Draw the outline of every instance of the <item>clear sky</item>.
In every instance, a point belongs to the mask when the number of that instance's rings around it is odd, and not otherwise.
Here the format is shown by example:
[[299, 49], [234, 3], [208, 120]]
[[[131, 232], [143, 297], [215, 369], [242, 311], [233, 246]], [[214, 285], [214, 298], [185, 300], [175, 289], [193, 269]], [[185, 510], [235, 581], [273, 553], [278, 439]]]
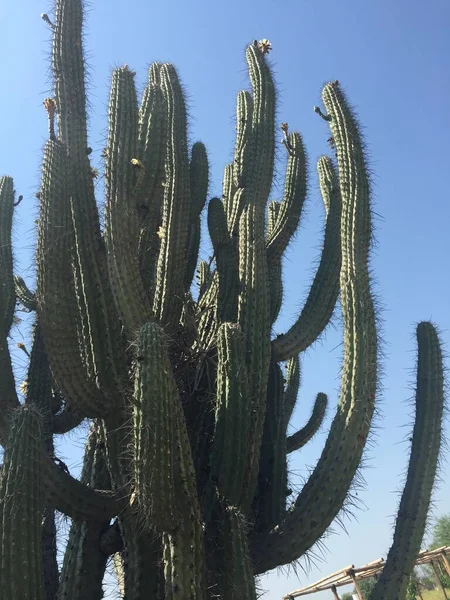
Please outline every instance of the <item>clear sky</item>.
[[[311, 179], [307, 217], [286, 259], [284, 275], [287, 298], [275, 332], [283, 332], [301, 307], [322, 241], [323, 214], [315, 177], [315, 161], [321, 153], [328, 152], [326, 127], [311, 108], [319, 102], [323, 82], [337, 78], [342, 82], [364, 125], [373, 176], [378, 244], [372, 257], [384, 324], [385, 352], [383, 386], [377, 443], [370, 451], [369, 467], [364, 470], [368, 488], [357, 493], [364, 505], [347, 524], [347, 534], [336, 526], [337, 534], [327, 539], [309, 574], [271, 574], [261, 579], [266, 598], [276, 600], [290, 590], [352, 563], [358, 565], [385, 555], [391, 543], [392, 526], [408, 457], [405, 425], [410, 425], [415, 355], [414, 327], [418, 320], [432, 319], [441, 327], [442, 339], [449, 348], [450, 267], [450, 216], [448, 182], [450, 159], [450, 68], [450, 5], [447, 0], [410, 1], [307, 0], [231, 0], [227, 2], [164, 0], [127, 2], [96, 0], [88, 14], [87, 45], [90, 69], [91, 135], [94, 167], [99, 163], [105, 135], [108, 88], [111, 67], [127, 63], [137, 71], [138, 83], [143, 84], [148, 64], [154, 60], [172, 61], [178, 68], [189, 96], [192, 141], [202, 139], [207, 146], [212, 164], [211, 195], [219, 194], [223, 167], [230, 159], [233, 146], [235, 97], [238, 90], [248, 86], [243, 50], [252, 39], [268, 38], [273, 44], [271, 58], [279, 88], [279, 120], [302, 132], [309, 152]], [[15, 219], [16, 271], [32, 281], [31, 248], [35, 238], [36, 199], [42, 146], [46, 137], [47, 123], [42, 101], [49, 91], [48, 76], [49, 30], [39, 15], [51, 7], [29, 0], [2, 3], [0, 10], [0, 44], [2, 92], [0, 96], [0, 173], [14, 176], [17, 193], [25, 195]], [[318, 390], [330, 394], [329, 425], [339, 392], [340, 333], [338, 325], [302, 360], [302, 386], [293, 425], [300, 427], [306, 420]], [[290, 463], [298, 486], [319, 455], [325, 439], [325, 429]], [[436, 497], [435, 514], [450, 512], [449, 458], [443, 458], [442, 483]], [[78, 465], [79, 457], [65, 441], [58, 446], [71, 465]], [[14, 358], [20, 371], [21, 357]]]

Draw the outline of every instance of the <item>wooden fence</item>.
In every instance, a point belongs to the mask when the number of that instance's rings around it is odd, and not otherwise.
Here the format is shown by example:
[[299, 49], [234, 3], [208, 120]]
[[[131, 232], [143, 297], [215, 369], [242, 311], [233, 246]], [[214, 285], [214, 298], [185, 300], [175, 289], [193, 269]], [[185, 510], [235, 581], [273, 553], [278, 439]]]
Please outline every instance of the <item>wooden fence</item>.
[[[344, 586], [353, 584], [354, 588], [359, 600], [363, 600], [359, 585], [359, 581], [372, 577], [378, 578], [384, 567], [384, 559], [380, 558], [360, 567], [349, 565], [305, 587], [293, 591], [284, 596], [282, 600], [290, 600], [322, 591], [330, 590], [334, 600], [341, 600], [338, 592], [338, 588]], [[439, 568], [450, 576], [450, 564], [448, 556], [450, 555], [450, 546], [444, 546], [430, 551], [425, 550], [420, 552], [417, 557], [416, 566], [427, 564], [431, 564], [439, 582], [442, 593], [442, 598], [448, 600], [447, 592], [440, 582], [439, 575]]]

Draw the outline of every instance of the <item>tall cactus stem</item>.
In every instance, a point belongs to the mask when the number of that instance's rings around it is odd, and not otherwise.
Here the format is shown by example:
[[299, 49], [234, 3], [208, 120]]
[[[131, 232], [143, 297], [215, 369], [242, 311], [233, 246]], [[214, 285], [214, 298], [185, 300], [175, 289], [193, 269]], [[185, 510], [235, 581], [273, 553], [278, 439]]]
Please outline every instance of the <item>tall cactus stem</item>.
[[[0, 486], [0, 528], [1, 538], [0, 567], [0, 588], [3, 597], [27, 600], [45, 600], [41, 530], [41, 526], [45, 503], [45, 494], [42, 484], [44, 474], [42, 462], [43, 446], [42, 416], [36, 408], [31, 405], [25, 405], [12, 412], [10, 435], [5, 451], [3, 469]], [[22, 565], [28, 567], [23, 570]]]
[[441, 345], [435, 326], [429, 322], [420, 322], [416, 331], [418, 347], [416, 390], [415, 401], [415, 417], [410, 458], [406, 482], [402, 495], [396, 521], [393, 542], [387, 558], [385, 566], [370, 596], [370, 600], [405, 600], [409, 579], [423, 540], [437, 469], [442, 438], [443, 413], [445, 404], [443, 363]]

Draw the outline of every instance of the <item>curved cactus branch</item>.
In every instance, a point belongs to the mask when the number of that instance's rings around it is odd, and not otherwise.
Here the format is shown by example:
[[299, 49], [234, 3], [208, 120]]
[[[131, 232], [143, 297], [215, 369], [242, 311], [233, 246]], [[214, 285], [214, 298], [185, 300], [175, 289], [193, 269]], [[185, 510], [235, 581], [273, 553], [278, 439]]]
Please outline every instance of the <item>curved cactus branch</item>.
[[37, 305], [35, 293], [31, 292], [27, 285], [22, 277], [16, 275], [15, 277], [14, 275], [15, 292], [17, 299], [27, 311], [32, 311], [36, 310]]
[[326, 395], [322, 393], [318, 393], [311, 416], [307, 423], [304, 427], [288, 437], [286, 441], [287, 445], [287, 454], [302, 448], [307, 443], [311, 440], [313, 436], [317, 433], [321, 426], [326, 413], [326, 411], [328, 400]]
[[[110, 520], [108, 516], [104, 519], [93, 522], [82, 522], [74, 520], [70, 529], [66, 551], [60, 577], [60, 585], [58, 591], [58, 600], [72, 600], [75, 589], [77, 595], [88, 600], [94, 600], [101, 599], [103, 595], [103, 580], [107, 559], [107, 555], [101, 550], [100, 539], [103, 531], [108, 527]], [[81, 483], [92, 488], [108, 489], [110, 482], [101, 445], [98, 439], [95, 427], [91, 427], [87, 442], [81, 477]]]
[[307, 160], [303, 141], [299, 133], [293, 132], [287, 136], [285, 144], [288, 154], [288, 161], [286, 171], [284, 197], [280, 207], [276, 222], [268, 235], [267, 246], [268, 263], [276, 262], [280, 259], [287, 247], [293, 235], [298, 228], [307, 190]]
[[316, 341], [331, 319], [339, 293], [339, 272], [341, 264], [340, 240], [341, 234], [340, 224], [341, 218], [341, 200], [337, 175], [330, 159], [326, 157], [320, 157], [317, 166], [321, 192], [327, 215], [326, 222], [324, 243], [320, 263], [303, 309], [298, 319], [286, 334], [279, 336], [272, 341], [272, 355], [275, 360], [280, 361], [285, 360], [305, 350]]
[[45, 458], [44, 463], [44, 482], [49, 504], [57, 510], [77, 521], [95, 521], [111, 519], [121, 513], [127, 507], [127, 499], [119, 496], [108, 490], [95, 490], [88, 487], [65, 471], [63, 465], [58, 466], [50, 459]]
[[393, 542], [383, 570], [370, 596], [370, 600], [405, 600], [408, 584], [424, 535], [436, 474], [442, 437], [444, 402], [444, 378], [442, 354], [439, 337], [433, 323], [423, 322], [417, 326], [416, 332], [418, 345], [416, 394], [415, 401], [415, 419], [408, 473], [397, 516]]

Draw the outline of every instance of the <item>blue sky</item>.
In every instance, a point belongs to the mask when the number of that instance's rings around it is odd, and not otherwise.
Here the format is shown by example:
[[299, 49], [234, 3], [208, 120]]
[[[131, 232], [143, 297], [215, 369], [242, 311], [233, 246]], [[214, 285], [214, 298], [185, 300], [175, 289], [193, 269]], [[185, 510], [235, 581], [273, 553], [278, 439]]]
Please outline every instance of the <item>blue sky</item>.
[[[357, 493], [365, 505], [347, 525], [348, 536], [341, 530], [326, 541], [326, 552], [308, 576], [302, 574], [302, 585], [350, 563], [361, 564], [385, 555], [391, 542], [392, 524], [407, 463], [406, 425], [411, 424], [411, 406], [406, 402], [412, 395], [415, 356], [414, 323], [431, 318], [440, 326], [444, 343], [449, 347], [450, 256], [448, 176], [450, 160], [449, 64], [450, 48], [450, 5], [447, 0], [376, 2], [283, 0], [230, 0], [226, 3], [176, 0], [125, 3], [114, 0], [97, 0], [88, 15], [87, 46], [90, 69], [91, 137], [94, 167], [99, 163], [105, 135], [108, 88], [111, 67], [127, 63], [136, 70], [138, 83], [143, 84], [148, 64], [154, 60], [172, 61], [178, 68], [189, 96], [192, 141], [203, 139], [209, 151], [212, 166], [211, 195], [219, 194], [223, 167], [230, 159], [233, 146], [235, 97], [238, 90], [248, 86], [243, 50], [252, 39], [269, 38], [273, 46], [271, 58], [279, 88], [278, 118], [303, 134], [310, 159], [311, 182], [306, 219], [285, 260], [285, 305], [275, 331], [282, 332], [297, 314], [310, 282], [322, 240], [323, 215], [315, 177], [315, 161], [321, 153], [328, 152], [326, 127], [311, 108], [320, 101], [321, 86], [327, 80], [339, 78], [358, 111], [366, 136], [372, 169], [378, 243], [373, 255], [379, 298], [383, 308], [385, 350], [383, 392], [376, 446], [370, 451], [369, 467], [364, 470], [368, 489]], [[14, 175], [17, 193], [25, 195], [15, 219], [16, 272], [32, 279], [31, 250], [35, 237], [36, 199], [42, 146], [48, 129], [42, 102], [50, 88], [48, 81], [49, 30], [39, 16], [51, 7], [26, 0], [1, 4], [0, 13], [0, 41], [2, 92], [0, 96], [0, 173]], [[339, 392], [340, 335], [338, 318], [335, 330], [329, 330], [324, 340], [303, 358], [303, 381], [294, 422], [299, 427], [307, 417], [317, 391], [328, 392], [332, 406], [327, 419], [329, 424]], [[318, 456], [325, 439], [325, 430], [291, 461], [298, 485]], [[300, 585], [294, 573], [264, 576], [262, 584], [271, 600]], [[442, 483], [436, 497], [436, 514], [450, 511], [450, 484]], [[64, 441], [59, 448], [74, 466], [80, 459]], [[444, 458], [442, 476], [445, 483], [450, 471]], [[21, 357], [14, 358], [20, 371]]]

